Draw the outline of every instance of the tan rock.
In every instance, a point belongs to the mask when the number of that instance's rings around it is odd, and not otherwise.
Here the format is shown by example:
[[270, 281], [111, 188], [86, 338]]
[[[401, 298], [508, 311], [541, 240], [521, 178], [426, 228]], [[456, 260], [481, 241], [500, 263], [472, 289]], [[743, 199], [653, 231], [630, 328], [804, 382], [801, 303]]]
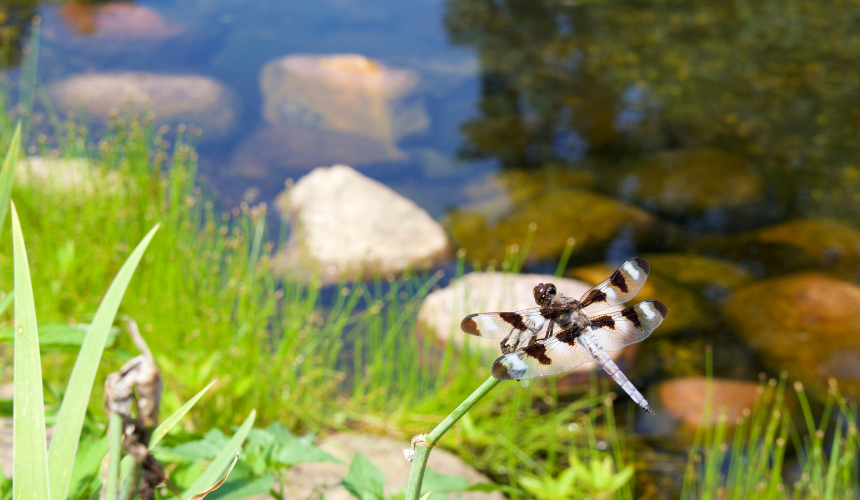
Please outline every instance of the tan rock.
[[134, 110], [144, 112], [153, 111], [156, 116], [156, 123], [174, 126], [181, 123], [198, 125], [203, 131], [202, 141], [222, 138], [231, 133], [237, 122], [237, 108], [234, 93], [224, 85], [210, 78], [194, 75], [168, 75], [126, 72], [122, 73], [94, 73], [80, 74], [49, 83], [46, 89], [59, 114], [83, 110], [91, 123], [105, 125], [111, 112]]
[[[390, 495], [405, 487], [411, 464], [405, 460], [402, 449], [410, 447], [409, 442], [371, 436], [351, 434], [335, 434], [323, 440], [320, 447], [345, 463], [341, 464], [327, 462], [298, 464], [290, 469], [286, 477], [288, 489], [292, 494], [292, 498], [310, 498], [315, 489], [322, 492], [324, 500], [347, 500], [353, 498], [340, 484], [356, 452], [360, 453], [384, 473], [386, 480], [386, 495]], [[434, 448], [428, 460], [428, 467], [434, 471], [441, 474], [466, 477], [470, 484], [490, 482], [487, 478], [468, 465], [455, 455], [440, 448]], [[503, 500], [504, 496], [499, 493], [468, 492], [449, 495], [452, 499], [462, 497], [468, 500]]]
[[87, 160], [78, 158], [63, 159], [40, 156], [30, 156], [18, 161], [15, 170], [15, 182], [21, 185], [34, 187], [49, 192], [55, 193], [90, 194], [100, 187], [104, 188], [99, 191], [101, 196], [117, 195], [121, 194], [125, 184], [117, 171], [103, 173], [89, 164]]
[[298, 181], [286, 195], [284, 216], [292, 220], [292, 230], [285, 254], [280, 255], [281, 266], [286, 272], [304, 274], [318, 272], [324, 280], [351, 279], [359, 276], [372, 277], [374, 273], [396, 273], [438, 264], [450, 255], [450, 247], [446, 233], [424, 210], [385, 186], [364, 176], [347, 166], [336, 165], [329, 168], [318, 168]]
[[276, 125], [291, 124], [352, 134], [393, 144], [401, 137], [425, 130], [430, 122], [420, 102], [408, 99], [420, 83], [417, 74], [410, 70], [388, 68], [381, 63], [360, 55], [344, 54], [326, 56], [292, 55], [269, 62], [263, 68], [260, 79], [264, 102], [262, 115], [268, 123]]

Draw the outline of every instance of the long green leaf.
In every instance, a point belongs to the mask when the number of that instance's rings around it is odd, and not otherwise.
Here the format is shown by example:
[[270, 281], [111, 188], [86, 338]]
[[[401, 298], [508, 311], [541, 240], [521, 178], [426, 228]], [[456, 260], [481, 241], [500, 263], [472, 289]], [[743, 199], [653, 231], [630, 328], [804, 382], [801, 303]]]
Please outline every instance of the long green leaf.
[[239, 449], [250, 431], [255, 420], [256, 410], [252, 410], [250, 414], [239, 428], [234, 435], [208, 467], [193, 483], [182, 495], [183, 498], [188, 498], [207, 489], [220, 479], [222, 473], [224, 472]]
[[13, 460], [13, 499], [49, 499], [43, 392], [36, 315], [25, 245], [15, 206], [11, 204], [13, 250], [14, 283], [17, 294], [14, 307], [16, 336], [14, 344]]
[[20, 120], [17, 125], [5, 157], [0, 174], [0, 233], [2, 233], [5, 223], [5, 218], [8, 210], [14, 178], [14, 170], [17, 162], [18, 154], [20, 147], [21, 123]]
[[106, 341], [123, 296], [135, 270], [147, 247], [159, 227], [157, 224], [141, 241], [120, 269], [105, 295], [94, 317], [73, 368], [62, 404], [56, 421], [55, 432], [48, 455], [48, 462], [52, 497], [65, 500], [68, 490], [84, 417]]
[[[14, 290], [12, 290], [3, 297], [0, 301], [0, 315], [11, 305], [14, 298]], [[0, 223], [0, 230], [2, 230], [2, 223]], [[13, 338], [14, 340], [14, 333]]]
[[170, 416], [159, 424], [153, 432], [151, 438], [148, 448], [152, 449], [172, 428], [196, 403], [208, 390], [215, 382], [214, 380], [205, 387]]

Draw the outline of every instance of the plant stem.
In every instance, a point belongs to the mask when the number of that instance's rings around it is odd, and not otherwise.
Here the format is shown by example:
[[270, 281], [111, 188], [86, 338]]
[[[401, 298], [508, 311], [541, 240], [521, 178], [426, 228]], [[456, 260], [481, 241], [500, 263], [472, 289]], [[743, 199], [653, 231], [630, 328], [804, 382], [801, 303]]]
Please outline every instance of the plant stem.
[[[498, 379], [490, 377], [425, 437], [426, 442], [433, 446], [447, 431], [459, 419], [476, 403], [498, 383]], [[423, 480], [424, 471], [432, 447], [416, 445], [406, 490], [405, 500], [418, 500]]]
[[109, 500], [116, 500], [119, 492], [119, 476], [121, 453], [122, 419], [118, 414], [111, 412], [109, 418], [108, 434], [109, 438], [110, 459], [107, 478], [105, 487], [106, 491], [105, 498]]

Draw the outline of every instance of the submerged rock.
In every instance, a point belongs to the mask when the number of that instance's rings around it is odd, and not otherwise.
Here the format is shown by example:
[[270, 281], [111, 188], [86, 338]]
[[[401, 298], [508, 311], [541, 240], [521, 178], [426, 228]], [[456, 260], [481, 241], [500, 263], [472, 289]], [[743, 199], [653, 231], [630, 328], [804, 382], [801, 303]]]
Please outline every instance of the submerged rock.
[[685, 149], [658, 152], [646, 157], [642, 162], [626, 170], [614, 183], [614, 189], [622, 198], [631, 200], [647, 208], [674, 216], [687, 216], [692, 213], [714, 210], [729, 210], [763, 201], [765, 194], [765, 185], [762, 178], [746, 160], [716, 149]]
[[133, 110], [143, 112], [153, 111], [156, 116], [156, 123], [174, 126], [181, 123], [198, 125], [203, 131], [202, 140], [220, 139], [231, 133], [237, 122], [237, 108], [233, 91], [213, 79], [195, 75], [163, 75], [159, 74], [126, 72], [122, 73], [90, 73], [77, 75], [49, 83], [47, 91], [52, 103], [60, 114], [84, 112], [88, 121], [102, 126], [106, 125], [111, 113]]
[[860, 286], [818, 273], [805, 273], [769, 279], [742, 288], [735, 292], [726, 305], [725, 314], [737, 333], [754, 351], [765, 364], [775, 371], [785, 370], [804, 384], [811, 393], [822, 400], [826, 395], [829, 377], [835, 379], [844, 393], [856, 400], [860, 393], [860, 307]]
[[[453, 342], [457, 347], [463, 347], [467, 341], [470, 349], [476, 349], [483, 353], [489, 362], [501, 355], [499, 344], [502, 339], [484, 339], [467, 334], [460, 329], [460, 323], [466, 315], [481, 312], [508, 311], [537, 307], [532, 290], [537, 284], [551, 282], [557, 286], [559, 293], [578, 298], [590, 289], [591, 285], [581, 281], [547, 275], [491, 272], [487, 273], [473, 272], [452, 281], [447, 287], [431, 292], [424, 300], [418, 313], [418, 325], [423, 334], [437, 338], [443, 343]], [[596, 368], [594, 363], [587, 363], [567, 373], [559, 375], [559, 387], [567, 388], [589, 382], [591, 371]], [[639, 346], [635, 344], [608, 354], [624, 370], [628, 369]], [[622, 310], [618, 306], [607, 311]]]
[[495, 198], [452, 211], [444, 222], [460, 244], [467, 250], [469, 259], [503, 259], [511, 245], [522, 245], [530, 227], [536, 225], [536, 234], [527, 258], [533, 261], [557, 261], [571, 237], [576, 239], [573, 255], [582, 258], [601, 256], [611, 242], [622, 239], [647, 243], [646, 236], [653, 235], [659, 226], [659, 221], [646, 211], [602, 195], [570, 187], [546, 189], [526, 189], [512, 190], [507, 196]]
[[100, 44], [116, 42], [136, 42], [151, 43], [171, 39], [183, 33], [185, 29], [182, 25], [167, 20], [157, 11], [147, 7], [130, 3], [110, 3], [98, 4], [64, 3], [58, 7], [60, 17], [74, 34], [86, 37], [75, 41], [85, 43], [94, 47]]
[[[410, 447], [410, 442], [374, 436], [354, 434], [334, 434], [323, 439], [319, 447], [344, 463], [321, 462], [317, 463], [300, 463], [290, 468], [286, 475], [287, 490], [290, 494], [289, 498], [316, 498], [317, 492], [321, 491], [323, 500], [348, 500], [353, 498], [341, 484], [356, 453], [362, 454], [385, 475], [385, 490], [386, 498], [404, 487], [412, 464], [404, 459], [403, 450]], [[427, 467], [439, 474], [465, 477], [469, 484], [490, 483], [489, 479], [455, 455], [443, 449], [435, 448], [429, 457]], [[464, 498], [468, 500], [504, 500], [504, 496], [498, 492], [466, 492], [453, 494], [451, 498]]]
[[392, 144], [402, 137], [425, 130], [430, 123], [422, 103], [413, 97], [419, 82], [417, 74], [410, 70], [389, 68], [381, 63], [360, 55], [342, 54], [321, 56], [309, 55], [291, 55], [267, 63], [262, 70], [260, 80], [263, 96], [263, 116], [267, 123], [275, 125], [291, 125], [340, 132]]
[[750, 272], [738, 265], [728, 261], [691, 254], [679, 254], [666, 253], [662, 254], [646, 254], [641, 256], [651, 263], [651, 272], [656, 273], [673, 280], [698, 292], [709, 294], [713, 292], [723, 293], [750, 283], [754, 279]]
[[446, 233], [424, 210], [385, 186], [364, 176], [347, 166], [336, 165], [329, 168], [318, 168], [298, 181], [294, 187], [285, 194], [281, 208], [283, 216], [291, 220], [292, 228], [287, 251], [279, 257], [282, 268], [288, 272], [308, 275], [318, 272], [326, 282], [341, 278], [372, 277], [374, 273], [396, 273], [438, 264], [449, 257], [450, 247]]
[[828, 269], [849, 273], [853, 279], [860, 276], [860, 231], [835, 220], [829, 219], [804, 219], [790, 221], [763, 228], [735, 239], [730, 245], [736, 258], [757, 263], [766, 274], [775, 275], [807, 269]]
[[304, 174], [321, 165], [344, 164], [363, 166], [370, 164], [403, 162], [409, 159], [405, 153], [390, 143], [366, 137], [334, 131], [314, 129], [293, 125], [280, 125], [258, 129], [243, 140], [234, 154], [232, 162], [232, 175], [259, 180], [281, 180], [286, 176]]

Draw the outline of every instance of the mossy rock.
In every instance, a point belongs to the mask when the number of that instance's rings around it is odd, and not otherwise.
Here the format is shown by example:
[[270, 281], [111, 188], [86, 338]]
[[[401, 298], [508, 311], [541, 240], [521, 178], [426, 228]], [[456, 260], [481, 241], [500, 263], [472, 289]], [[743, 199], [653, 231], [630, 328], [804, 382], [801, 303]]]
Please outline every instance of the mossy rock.
[[669, 254], [646, 254], [641, 256], [651, 263], [651, 272], [671, 278], [675, 281], [701, 293], [708, 293], [712, 291], [726, 291], [735, 289], [753, 281], [753, 277], [750, 272], [738, 265], [728, 261], [690, 254]]
[[621, 176], [614, 178], [613, 189], [623, 197], [652, 210], [674, 216], [686, 216], [711, 210], [730, 210], [764, 201], [765, 185], [763, 179], [745, 159], [716, 149], [703, 148], [661, 151], [648, 156], [639, 163], [627, 168]]
[[647, 241], [645, 236], [655, 234], [660, 222], [648, 212], [605, 196], [574, 188], [566, 187], [544, 190], [529, 186], [523, 186], [507, 196], [490, 200], [452, 211], [443, 222], [467, 253], [468, 258], [484, 261], [504, 258], [509, 247], [522, 245], [530, 227], [536, 224], [536, 234], [528, 255], [530, 261], [556, 261], [562, 253], [569, 238], [575, 238], [574, 256], [600, 256], [607, 245], [622, 234], [636, 241]]
[[757, 263], [767, 275], [778, 275], [801, 270], [820, 269], [849, 273], [852, 279], [860, 279], [860, 231], [835, 220], [829, 219], [804, 219], [790, 221], [763, 228], [735, 239], [730, 245], [735, 257]]
[[755, 357], [748, 347], [735, 337], [726, 333], [713, 330], [703, 335], [648, 339], [646, 348], [639, 351], [636, 361], [637, 372], [644, 376], [660, 378], [691, 377], [702, 376], [707, 373], [706, 358], [707, 346], [712, 346], [712, 368], [715, 376], [737, 379], [754, 379], [762, 369], [756, 362]]
[[[716, 313], [698, 293], [661, 274], [654, 273], [652, 263], [652, 271], [643, 287], [633, 300], [629, 304], [637, 303], [645, 300], [654, 299], [662, 302], [669, 308], [669, 314], [659, 328], [652, 333], [653, 338], [664, 337], [686, 331], [698, 331], [712, 328], [716, 322]], [[571, 269], [566, 275], [594, 285], [609, 277], [616, 267], [601, 263]]]
[[725, 305], [725, 316], [737, 333], [753, 350], [762, 362], [775, 371], [785, 370], [804, 384], [807, 389], [820, 400], [826, 396], [829, 378], [835, 379], [843, 392], [856, 400], [860, 393], [860, 310], [860, 286], [822, 274], [810, 272], [769, 279], [738, 289]]

